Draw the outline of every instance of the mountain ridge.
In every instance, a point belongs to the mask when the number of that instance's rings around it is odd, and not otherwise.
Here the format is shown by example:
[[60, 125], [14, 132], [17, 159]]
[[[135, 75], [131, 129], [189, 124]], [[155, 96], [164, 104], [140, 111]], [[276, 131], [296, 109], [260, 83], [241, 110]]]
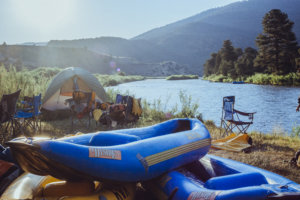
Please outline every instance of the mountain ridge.
[[[219, 50], [222, 46], [224, 40], [231, 40], [234, 46], [242, 48], [251, 47], [255, 48], [255, 40], [258, 34], [262, 32], [262, 21], [265, 14], [270, 10], [275, 8], [279, 8], [288, 14], [290, 20], [295, 21], [294, 31], [298, 40], [300, 39], [300, 13], [297, 8], [300, 8], [300, 0], [249, 0], [247, 1], [240, 1], [224, 6], [207, 10], [195, 15], [164, 26], [153, 29], [136, 36], [128, 40], [125, 39], [120, 42], [114, 41], [113, 46], [103, 38], [97, 41], [91, 46], [87, 45], [87, 48], [100, 53], [107, 53], [113, 55], [131, 57], [142, 62], [161, 62], [167, 60], [174, 61], [184, 66], [187, 66], [189, 72], [201, 74], [203, 65], [210, 56], [210, 54]], [[55, 41], [50, 41], [47, 45], [59, 46], [63, 46], [63, 42]], [[81, 44], [73, 44], [74, 46], [81, 47], [88, 44], [82, 40]]]
[[[231, 40], [234, 47], [238, 47], [242, 48], [251, 47], [255, 48], [255, 40], [258, 35], [263, 30], [262, 21], [265, 14], [272, 9], [278, 8], [288, 14], [290, 20], [295, 22], [293, 31], [300, 42], [300, 12], [298, 12], [300, 5], [300, 0], [249, 0], [247, 1], [240, 1], [224, 6], [207, 10], [200, 13], [173, 23], [147, 31], [130, 39], [126, 39], [119, 37], [104, 37], [70, 40], [52, 40], [48, 42], [47, 47], [55, 47], [60, 48], [64, 47], [73, 48], [82, 48], [99, 54], [121, 58], [127, 58], [127, 60], [134, 60], [134, 64], [129, 69], [133, 71], [128, 73], [142, 72], [141, 68], [135, 63], [144, 63], [143, 67], [149, 67], [149, 64], [156, 64], [169, 62], [174, 64], [174, 69], [178, 69], [179, 65], [183, 69], [177, 73], [191, 73], [201, 75], [204, 63], [209, 58], [211, 53], [216, 52], [221, 48], [224, 40]], [[173, 69], [172, 73], [176, 73]]]

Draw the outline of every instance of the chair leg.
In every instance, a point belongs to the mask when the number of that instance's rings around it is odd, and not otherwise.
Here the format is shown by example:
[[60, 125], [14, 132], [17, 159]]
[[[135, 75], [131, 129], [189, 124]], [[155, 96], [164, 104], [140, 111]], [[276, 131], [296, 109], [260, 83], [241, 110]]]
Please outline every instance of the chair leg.
[[[222, 136], [226, 136], [229, 135], [229, 134], [231, 130], [231, 133], [233, 128], [231, 123], [228, 124], [225, 120], [222, 120], [221, 124], [222, 122], [220, 132], [221, 132]], [[222, 128], [224, 128], [224, 130], [223, 135], [222, 132]]]

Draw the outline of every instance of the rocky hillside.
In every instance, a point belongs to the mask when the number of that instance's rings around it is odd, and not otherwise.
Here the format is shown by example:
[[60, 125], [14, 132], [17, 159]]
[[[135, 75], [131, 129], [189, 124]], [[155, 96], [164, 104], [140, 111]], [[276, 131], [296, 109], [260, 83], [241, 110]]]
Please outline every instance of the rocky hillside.
[[128, 40], [120, 38], [105, 37], [92, 39], [88, 39], [64, 41], [50, 41], [48, 45], [54, 47], [84, 47], [92, 51], [99, 53], [104, 53], [109, 55], [127, 57], [133, 58], [140, 62], [162, 62], [167, 60], [174, 61], [189, 68], [187, 71], [194, 73], [201, 73], [204, 62], [208, 59], [211, 53], [216, 51], [221, 48], [223, 41], [228, 39], [232, 41], [234, 46], [244, 48], [250, 46], [255, 48], [255, 38], [262, 30], [261, 24], [264, 14], [273, 9], [277, 8], [288, 14], [290, 20], [295, 21], [294, 31], [299, 41], [300, 38], [300, 0], [250, 0], [237, 2], [223, 7], [208, 10], [192, 17], [158, 28], [154, 29]]
[[97, 53], [84, 48], [53, 47], [45, 46], [12, 45], [0, 45], [0, 64], [4, 64], [6, 66], [13, 65], [19, 68], [24, 66], [28, 68], [45, 67], [59, 67], [63, 68], [72, 66], [77, 67], [81, 67], [95, 73], [111, 74], [115, 73], [119, 69], [129, 75], [138, 75], [153, 76], [170, 75], [178, 73], [182, 73], [184, 74], [188, 73], [185, 69], [185, 67], [174, 62], [148, 63], [138, 61], [133, 58], [121, 57], [114, 56]]

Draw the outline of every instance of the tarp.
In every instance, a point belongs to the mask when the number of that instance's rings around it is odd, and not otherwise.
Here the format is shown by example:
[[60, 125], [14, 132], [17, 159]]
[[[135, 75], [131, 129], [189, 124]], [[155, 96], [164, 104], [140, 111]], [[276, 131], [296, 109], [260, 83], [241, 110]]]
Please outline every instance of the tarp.
[[[52, 80], [47, 89], [42, 102], [42, 108], [53, 111], [54, 110], [67, 109], [68, 105], [65, 104], [65, 100], [71, 98], [73, 92], [75, 88], [78, 90], [85, 92], [95, 92], [96, 96], [95, 99], [101, 102], [107, 102], [107, 96], [104, 89], [96, 77], [89, 72], [83, 69], [79, 68], [69, 67], [71, 68], [67, 68], [56, 75]], [[76, 83], [76, 85], [73, 84]]]
[[247, 134], [241, 134], [237, 135], [233, 133], [232, 134], [224, 138], [212, 141], [211, 148], [236, 152], [240, 152], [248, 148], [252, 146], [248, 143], [248, 142], [250, 138]]

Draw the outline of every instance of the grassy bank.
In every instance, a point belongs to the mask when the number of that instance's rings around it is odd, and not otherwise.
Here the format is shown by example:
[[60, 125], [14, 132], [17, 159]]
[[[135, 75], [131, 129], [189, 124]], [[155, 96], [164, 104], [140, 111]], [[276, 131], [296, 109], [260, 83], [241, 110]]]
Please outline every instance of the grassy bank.
[[197, 79], [199, 78], [198, 75], [173, 75], [166, 77], [166, 80], [182, 80], [193, 79]]
[[[29, 70], [25, 69], [18, 72], [15, 67], [9, 67], [7, 70], [4, 66], [0, 66], [0, 96], [17, 91], [19, 89], [21, 89], [21, 98], [24, 96], [32, 96], [33, 94], [37, 94], [41, 93], [43, 96], [50, 82], [54, 76], [63, 69], [57, 68], [52, 68], [46, 67], [48, 68], [41, 67], [33, 70]], [[95, 75], [103, 86], [112, 86], [127, 82], [135, 81], [144, 80], [144, 76], [133, 76], [111, 75], [107, 75], [95, 74]]]
[[130, 76], [114, 75], [109, 75], [95, 74], [95, 75], [98, 79], [102, 85], [102, 86], [106, 87], [107, 86], [114, 86], [123, 83], [131, 82], [136, 81], [145, 80], [145, 77], [143, 76], [136, 76], [130, 75]]
[[247, 77], [242, 77], [235, 79], [222, 75], [213, 75], [205, 77], [202, 79], [207, 80], [215, 82], [227, 82], [240, 81], [244, 81], [245, 83], [249, 83], [265, 85], [269, 85], [288, 86], [300, 86], [300, 74], [298, 73], [290, 73], [286, 75], [281, 75], [263, 74], [257, 73], [257, 74]]

